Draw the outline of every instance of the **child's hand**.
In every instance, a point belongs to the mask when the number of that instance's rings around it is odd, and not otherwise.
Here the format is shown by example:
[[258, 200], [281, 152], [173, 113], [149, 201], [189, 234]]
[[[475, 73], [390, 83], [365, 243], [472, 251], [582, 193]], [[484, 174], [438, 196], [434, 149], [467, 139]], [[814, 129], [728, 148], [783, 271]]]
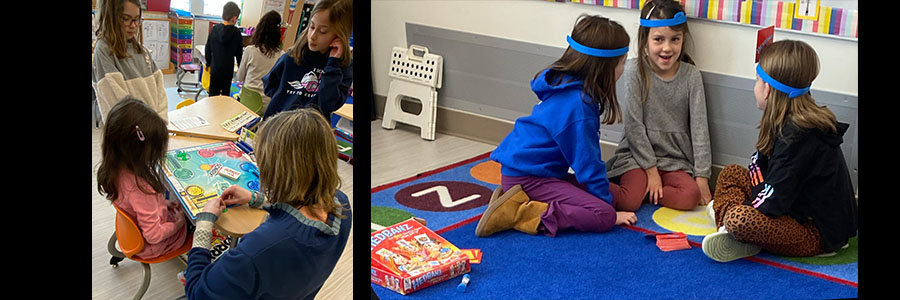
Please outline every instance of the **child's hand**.
[[249, 203], [252, 197], [252, 192], [237, 185], [231, 185], [223, 191], [223, 192], [220, 196], [223, 200], [225, 205], [232, 205], [236, 204], [240, 205]]
[[660, 176], [656, 167], [648, 168], [646, 171], [648, 178], [647, 190], [649, 193], [650, 202], [655, 205], [659, 204], [658, 203], [658, 199], [663, 197], [663, 188]]
[[175, 200], [173, 201], [167, 201], [167, 205], [168, 209], [172, 210], [176, 212], [181, 212], [177, 209], [181, 206], [179, 201]]
[[709, 188], [708, 179], [703, 177], [698, 177], [694, 180], [696, 180], [701, 195], [699, 205], [706, 205], [712, 200], [712, 196]]
[[332, 40], [333, 41], [329, 44], [330, 52], [329, 57], [341, 58], [343, 53], [343, 44], [341, 39], [340, 38], [336, 38]]
[[626, 211], [618, 212], [617, 210], [616, 215], [616, 220], [615, 225], [632, 225], [636, 223], [637, 219], [635, 213], [631, 212], [624, 212]]
[[207, 212], [212, 213], [218, 217], [220, 216], [222, 212], [226, 207], [226, 206], [220, 197], [214, 197], [206, 202], [204, 207], [203, 212]]

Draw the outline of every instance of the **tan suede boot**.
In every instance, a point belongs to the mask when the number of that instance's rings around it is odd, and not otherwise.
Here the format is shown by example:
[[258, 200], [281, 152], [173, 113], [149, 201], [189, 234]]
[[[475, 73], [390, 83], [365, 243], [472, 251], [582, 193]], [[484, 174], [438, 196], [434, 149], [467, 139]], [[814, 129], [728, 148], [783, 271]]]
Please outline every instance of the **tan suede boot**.
[[489, 236], [495, 233], [509, 229], [515, 229], [533, 235], [537, 234], [537, 229], [540, 223], [540, 217], [548, 209], [549, 204], [538, 201], [531, 201], [522, 189], [520, 185], [515, 185], [503, 194], [501, 187], [497, 187], [493, 193], [487, 209], [481, 218], [476, 228], [476, 236], [483, 237]]

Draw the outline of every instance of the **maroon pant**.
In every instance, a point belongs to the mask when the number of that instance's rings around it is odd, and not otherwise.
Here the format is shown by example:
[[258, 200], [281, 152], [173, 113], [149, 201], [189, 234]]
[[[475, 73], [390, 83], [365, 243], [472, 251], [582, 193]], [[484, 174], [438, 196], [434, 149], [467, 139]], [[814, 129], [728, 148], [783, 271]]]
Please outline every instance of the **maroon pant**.
[[513, 186], [519, 184], [531, 200], [544, 202], [549, 204], [548, 210], [542, 214], [538, 231], [550, 236], [555, 236], [560, 230], [571, 229], [584, 232], [605, 232], [610, 230], [614, 227], [616, 219], [616, 212], [613, 206], [587, 192], [587, 187], [577, 181], [574, 175], [568, 174], [561, 179], [531, 176], [501, 176], [501, 185], [504, 191], [508, 190]]
[[[683, 171], [659, 171], [663, 187], [663, 197], [659, 198], [659, 204], [671, 208], [681, 210], [692, 210], [697, 206], [700, 200], [700, 193], [698, 185], [691, 175]], [[649, 193], [645, 194], [648, 184], [647, 173], [642, 169], [639, 168], [628, 171], [620, 176], [610, 179], [610, 191], [613, 195], [616, 210], [621, 211], [635, 211], [640, 208], [643, 202], [650, 202]]]

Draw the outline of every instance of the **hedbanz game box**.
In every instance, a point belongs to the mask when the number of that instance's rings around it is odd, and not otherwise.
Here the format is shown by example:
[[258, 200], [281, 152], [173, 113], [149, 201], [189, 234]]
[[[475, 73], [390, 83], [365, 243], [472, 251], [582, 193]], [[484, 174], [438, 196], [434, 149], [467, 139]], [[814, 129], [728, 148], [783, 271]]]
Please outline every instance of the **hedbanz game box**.
[[455, 246], [414, 219], [409, 220], [390, 226], [371, 234], [371, 282], [405, 295], [424, 288], [463, 274], [471, 270], [468, 256]]

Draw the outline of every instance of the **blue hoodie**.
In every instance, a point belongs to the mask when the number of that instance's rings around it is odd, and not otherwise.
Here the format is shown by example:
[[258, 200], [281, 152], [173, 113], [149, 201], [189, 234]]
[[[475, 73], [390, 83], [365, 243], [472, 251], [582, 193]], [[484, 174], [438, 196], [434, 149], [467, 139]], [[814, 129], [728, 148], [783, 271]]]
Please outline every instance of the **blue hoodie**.
[[613, 205], [613, 199], [610, 192], [605, 163], [601, 158], [600, 137], [599, 132], [600, 116], [599, 105], [591, 100], [590, 96], [583, 93], [583, 79], [574, 80], [566, 74], [560, 85], [551, 85], [547, 83], [546, 70], [531, 82], [532, 89], [541, 101], [533, 109], [531, 115], [517, 119], [512, 131], [491, 154], [491, 159], [502, 164], [501, 173], [506, 176], [531, 176], [561, 178], [566, 175], [570, 166], [574, 170], [577, 181], [587, 186], [589, 193]]

